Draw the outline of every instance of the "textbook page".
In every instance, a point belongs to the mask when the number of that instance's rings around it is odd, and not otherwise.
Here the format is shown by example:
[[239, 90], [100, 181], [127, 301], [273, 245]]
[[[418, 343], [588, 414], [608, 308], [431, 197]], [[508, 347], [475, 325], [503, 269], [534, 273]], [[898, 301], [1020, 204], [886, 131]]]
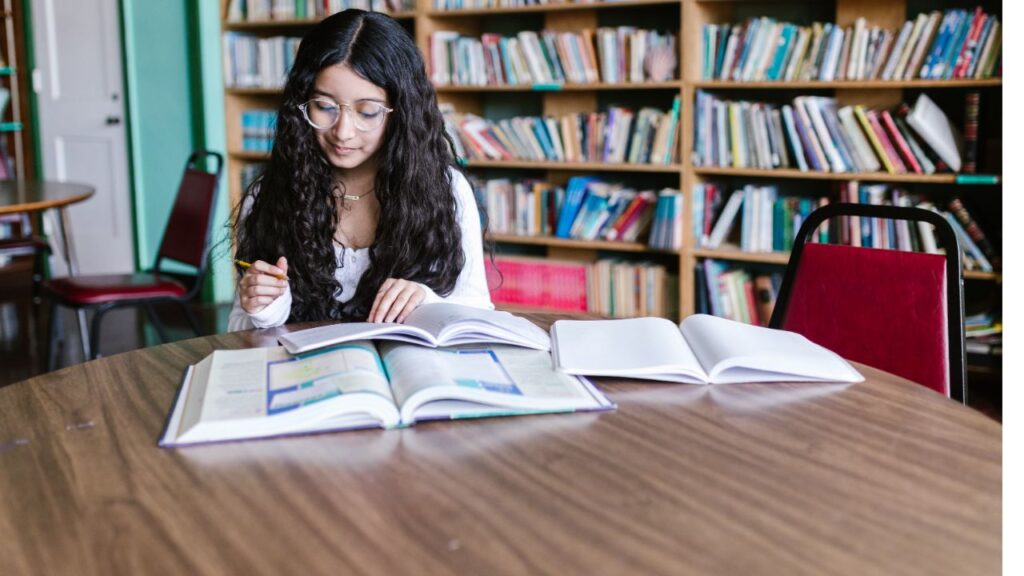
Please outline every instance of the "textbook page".
[[508, 343], [543, 350], [550, 350], [550, 340], [547, 333], [526, 319], [506, 312], [480, 309], [452, 303], [434, 303], [421, 306], [408, 315], [404, 323], [376, 323], [362, 322], [333, 324], [289, 333], [279, 336], [279, 340], [291, 353], [300, 353], [337, 343], [359, 339], [382, 339], [402, 341], [426, 346], [453, 345], [467, 343]]
[[504, 345], [477, 346], [473, 345], [433, 349], [383, 341], [379, 346], [382, 360], [387, 369], [396, 401], [401, 408], [402, 422], [407, 425], [421, 420], [477, 417], [542, 412], [610, 409], [612, 405], [595, 389], [575, 377], [554, 370], [549, 355], [545, 352]]
[[646, 317], [618, 320], [560, 320], [555, 322], [552, 328], [555, 356], [558, 368], [570, 374], [640, 378], [692, 383], [707, 383], [707, 377], [703, 368], [674, 323], [664, 318]]
[[[282, 347], [216, 351], [190, 371], [190, 379], [185, 382], [178, 403], [183, 405], [180, 417], [171, 417], [175, 427], [169, 428], [160, 445], [176, 445], [374, 426], [395, 426], [398, 420], [398, 412], [373, 342], [360, 341], [293, 358]], [[172, 414], [180, 412], [177, 406]]]
[[694, 314], [681, 323], [681, 332], [713, 383], [792, 381], [826, 381], [859, 382], [864, 378], [838, 355], [796, 333], [745, 324], [705, 314]]

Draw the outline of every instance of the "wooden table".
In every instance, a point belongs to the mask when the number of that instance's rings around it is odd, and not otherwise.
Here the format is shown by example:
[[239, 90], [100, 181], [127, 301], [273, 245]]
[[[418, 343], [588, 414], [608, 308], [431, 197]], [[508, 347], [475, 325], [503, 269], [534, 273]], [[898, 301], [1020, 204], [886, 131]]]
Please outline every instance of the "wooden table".
[[204, 337], [107, 357], [0, 389], [0, 574], [715, 574], [998, 574], [1001, 569], [1001, 426], [983, 415], [907, 381], [860, 365], [865, 383], [694, 386], [597, 380], [619, 409], [612, 413], [550, 415], [427, 424], [404, 430], [364, 431], [164, 450], [155, 446], [184, 368], [216, 349], [274, 344], [274, 330]]
[[32, 180], [14, 180], [12, 181], [0, 181], [0, 215], [15, 214], [33, 214], [56, 208], [59, 212], [57, 224], [69, 273], [73, 275], [77, 274], [77, 263], [69, 241], [70, 224], [66, 209], [70, 205], [86, 200], [95, 193], [95, 187], [78, 183]]

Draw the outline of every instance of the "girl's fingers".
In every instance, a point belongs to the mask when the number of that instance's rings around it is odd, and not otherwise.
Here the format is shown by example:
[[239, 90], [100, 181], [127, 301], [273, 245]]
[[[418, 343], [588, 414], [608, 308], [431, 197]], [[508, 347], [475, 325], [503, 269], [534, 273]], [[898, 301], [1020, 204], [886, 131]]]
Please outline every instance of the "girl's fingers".
[[382, 303], [389, 293], [391, 287], [395, 285], [396, 281], [394, 278], [387, 278], [382, 284], [380, 289], [379, 289], [368, 317], [368, 322], [381, 322], [382, 313], [381, 315]]
[[404, 310], [414, 291], [415, 287], [410, 284], [406, 283], [399, 288], [389, 308], [384, 316], [384, 322], [394, 322]]
[[419, 285], [412, 284], [413, 293], [397, 318], [395, 322], [404, 323], [409, 314], [417, 308], [418, 308], [425, 298], [425, 293]]

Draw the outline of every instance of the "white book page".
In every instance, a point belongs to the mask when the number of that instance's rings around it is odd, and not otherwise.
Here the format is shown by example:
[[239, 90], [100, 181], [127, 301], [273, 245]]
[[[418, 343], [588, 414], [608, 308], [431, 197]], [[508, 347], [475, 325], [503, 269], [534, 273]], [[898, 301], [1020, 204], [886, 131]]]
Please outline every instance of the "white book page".
[[589, 321], [559, 320], [553, 326], [555, 355], [558, 368], [570, 374], [648, 378], [697, 383], [706, 383], [706, 373], [677, 328], [671, 321], [661, 318], [646, 317], [620, 320], [593, 320]]
[[710, 381], [716, 383], [786, 381], [831, 381], [854, 382], [864, 379], [841, 357], [795, 333], [751, 325], [703, 314], [696, 314], [685, 319], [679, 329], [708, 373]]
[[266, 367], [268, 362], [286, 357], [284, 350], [278, 347], [215, 351], [213, 355], [202, 404], [201, 414], [199, 420], [205, 422], [253, 418], [266, 416], [266, 394], [267, 390]]
[[555, 371], [551, 364], [549, 355], [544, 352], [503, 345], [454, 347], [433, 349], [390, 343], [381, 343], [381, 356], [390, 376], [395, 397], [401, 407], [402, 420], [407, 423], [424, 418], [481, 416], [509, 410], [532, 410], [573, 409], [599, 406], [592, 394], [577, 378]]
[[278, 339], [291, 353], [296, 354], [339, 343], [362, 339], [385, 338], [411, 342], [426, 345], [434, 345], [434, 340], [432, 336], [421, 329], [408, 324], [355, 322], [357, 323], [339, 323], [302, 330], [281, 335]]
[[300, 408], [338, 396], [346, 396], [358, 393], [376, 394], [395, 404], [380, 358], [373, 343], [363, 340], [337, 346], [298, 357], [286, 358], [266, 365], [268, 377], [266, 407], [268, 414], [275, 415]]
[[503, 311], [487, 310], [452, 303], [435, 303], [419, 307], [407, 317], [406, 324], [420, 329], [434, 336], [439, 345], [450, 345], [473, 342], [499, 341], [524, 345], [534, 348], [546, 350], [550, 348], [550, 339], [546, 332], [524, 318]]

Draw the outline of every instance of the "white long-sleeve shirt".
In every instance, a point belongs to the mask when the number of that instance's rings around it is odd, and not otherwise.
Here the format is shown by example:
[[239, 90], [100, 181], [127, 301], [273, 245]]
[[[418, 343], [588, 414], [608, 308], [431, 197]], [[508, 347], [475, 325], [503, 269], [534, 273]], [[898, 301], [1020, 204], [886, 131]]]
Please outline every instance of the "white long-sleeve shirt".
[[[486, 309], [493, 309], [486, 278], [479, 214], [472, 188], [464, 176], [456, 170], [452, 170], [452, 185], [457, 203], [456, 219], [460, 227], [465, 263], [452, 291], [447, 297], [441, 297], [428, 286], [421, 284], [426, 294], [423, 304], [442, 301], [461, 304]], [[228, 331], [273, 327], [285, 324], [290, 314], [292, 299], [289, 285], [281, 296], [255, 314], [248, 314], [241, 307], [237, 289], [228, 323]], [[355, 250], [334, 245], [336, 259], [344, 258], [344, 264], [336, 269], [335, 276], [343, 288], [339, 300], [343, 303], [351, 299], [363, 274], [369, 266], [369, 248]]]

